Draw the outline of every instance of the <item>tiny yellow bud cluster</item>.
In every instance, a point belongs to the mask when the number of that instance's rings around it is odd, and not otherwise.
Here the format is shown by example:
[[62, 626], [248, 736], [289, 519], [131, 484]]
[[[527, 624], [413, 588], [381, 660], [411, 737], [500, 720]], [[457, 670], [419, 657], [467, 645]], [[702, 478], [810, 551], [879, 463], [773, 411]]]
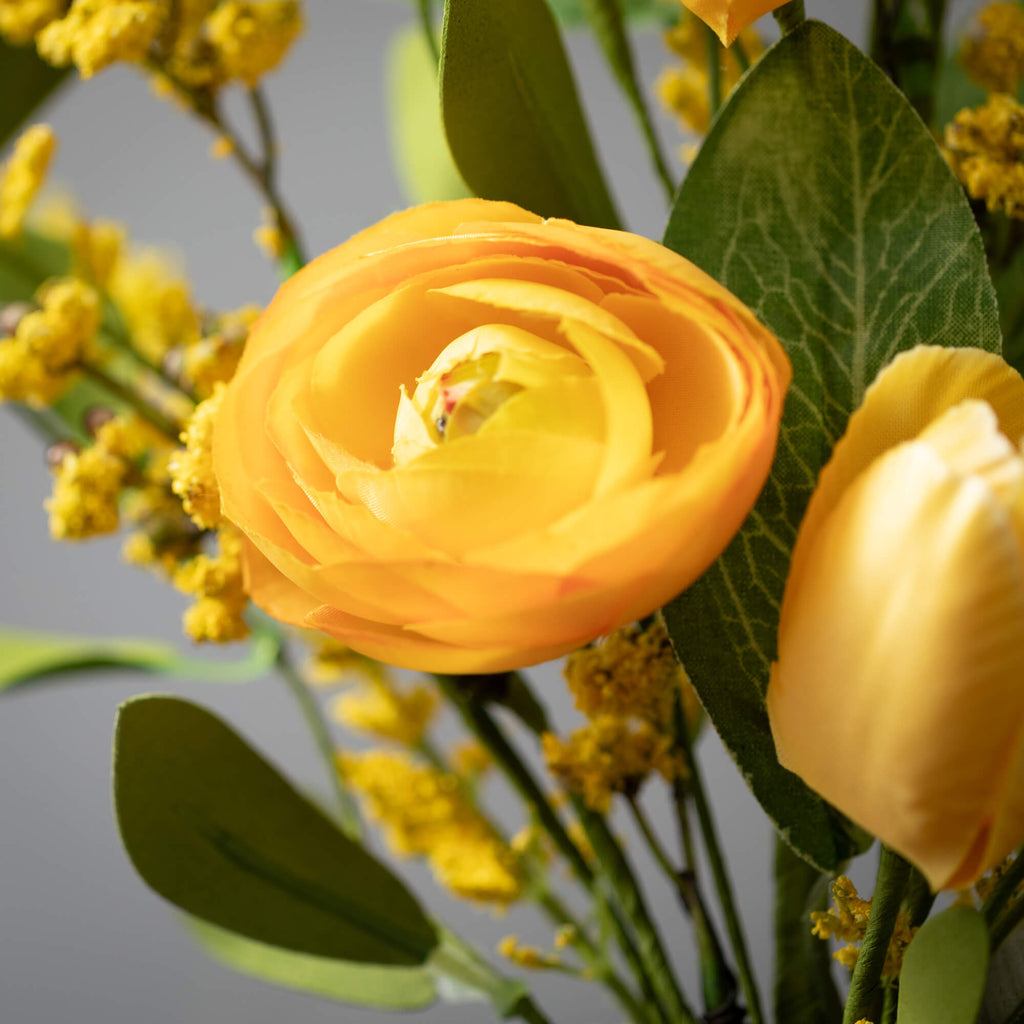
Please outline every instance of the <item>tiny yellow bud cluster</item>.
[[57, 144], [56, 136], [48, 125], [36, 124], [24, 131], [17, 140], [12, 156], [0, 172], [0, 238], [9, 239], [19, 236], [26, 213], [44, 181]]
[[[852, 971], [856, 965], [859, 953], [858, 945], [865, 937], [870, 917], [871, 901], [860, 898], [854, 885], [848, 877], [841, 875], [834, 880], [831, 889], [834, 908], [827, 911], [811, 913], [812, 934], [823, 939], [834, 938], [846, 944], [838, 949], [832, 956], [842, 965]], [[905, 952], [917, 930], [911, 927], [908, 913], [901, 909], [887, 952], [882, 972], [883, 981], [889, 983], [898, 980]]]
[[72, 229], [70, 241], [72, 260], [76, 275], [102, 290], [107, 290], [114, 271], [121, 259], [126, 237], [125, 229], [120, 225], [111, 221], [97, 220], [91, 223], [84, 220], [76, 220]]
[[221, 521], [220, 494], [213, 468], [212, 455], [213, 419], [222, 398], [223, 386], [196, 407], [181, 437], [184, 447], [171, 458], [169, 466], [172, 492], [180, 498], [185, 511], [200, 529], [215, 529]]
[[982, 107], [961, 110], [944, 130], [945, 154], [954, 172], [972, 198], [985, 201], [987, 209], [1024, 220], [1024, 110], [1012, 96], [994, 93]]
[[[0, 330], [0, 399], [25, 402], [35, 405], [48, 405], [66, 388], [83, 351], [98, 329], [101, 317], [100, 298], [90, 287], [75, 278], [48, 281], [36, 293], [40, 308], [25, 305], [14, 307], [14, 314], [6, 318], [12, 322]], [[4, 336], [11, 325], [14, 332]]]
[[699, 711], [691, 686], [674, 655], [663, 623], [659, 619], [646, 626], [635, 624], [621, 628], [599, 644], [577, 651], [566, 660], [565, 675], [577, 707], [591, 721], [565, 740], [548, 733], [542, 738], [543, 751], [548, 768], [567, 787], [581, 794], [587, 805], [602, 812], [607, 810], [612, 792], [634, 794], [651, 772], [657, 771], [670, 781], [686, 770], [674, 747], [672, 725], [673, 706], [677, 697], [682, 700], [688, 722], [696, 721]]
[[332, 705], [333, 718], [349, 729], [410, 746], [416, 746], [421, 740], [435, 713], [438, 703], [437, 694], [430, 688], [422, 684], [402, 689], [382, 670], [359, 683], [352, 691], [337, 698]]
[[420, 763], [407, 753], [381, 750], [358, 754], [341, 754], [338, 758], [339, 769], [352, 789], [364, 799], [369, 815], [383, 826], [388, 843], [399, 856], [426, 856], [439, 882], [458, 896], [482, 902], [506, 904], [519, 898], [523, 890], [523, 874], [516, 854], [494, 831], [470, 803], [458, 777]]
[[960, 62], [971, 78], [990, 92], [1015, 94], [1024, 76], [1024, 7], [1014, 0], [1000, 0], [984, 7], [971, 22], [959, 53]]
[[520, 943], [518, 937], [510, 934], [501, 940], [496, 947], [498, 954], [520, 967], [533, 970], [556, 969], [563, 967], [561, 961], [557, 956], [546, 953], [539, 948], [535, 946]]
[[241, 80], [251, 87], [264, 75], [277, 66], [302, 28], [302, 22], [298, 4], [292, 0], [265, 0], [261, 2], [247, 2], [243, 0], [228, 0], [219, 5], [206, 21], [206, 38], [216, 53], [219, 67], [224, 78]]
[[66, 0], [0, 0], [0, 35], [16, 46], [30, 43], [36, 35], [52, 21], [60, 17], [66, 8]]
[[185, 631], [194, 641], [222, 643], [243, 639], [250, 633], [242, 615], [248, 605], [248, 597], [244, 590], [241, 560], [242, 541], [240, 535], [226, 523], [217, 530], [219, 552], [215, 555], [200, 554], [181, 565], [174, 575], [173, 582], [178, 589], [198, 598], [182, 617]]

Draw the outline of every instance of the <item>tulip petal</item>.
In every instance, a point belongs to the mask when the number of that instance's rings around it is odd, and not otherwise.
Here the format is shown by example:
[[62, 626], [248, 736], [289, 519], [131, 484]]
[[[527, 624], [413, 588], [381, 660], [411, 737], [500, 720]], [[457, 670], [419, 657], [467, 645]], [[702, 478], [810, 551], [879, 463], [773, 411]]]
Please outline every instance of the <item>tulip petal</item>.
[[985, 797], [1013, 754], [1024, 710], [1024, 689], [1020, 685], [1024, 630], [1024, 554], [1009, 512], [980, 477], [956, 475], [927, 442], [909, 442], [880, 457], [850, 485], [821, 527], [797, 541], [805, 547], [802, 574], [787, 585], [779, 637], [779, 656], [768, 691], [768, 709], [780, 761], [861, 824], [916, 864], [936, 889], [950, 884], [980, 833], [988, 827]]

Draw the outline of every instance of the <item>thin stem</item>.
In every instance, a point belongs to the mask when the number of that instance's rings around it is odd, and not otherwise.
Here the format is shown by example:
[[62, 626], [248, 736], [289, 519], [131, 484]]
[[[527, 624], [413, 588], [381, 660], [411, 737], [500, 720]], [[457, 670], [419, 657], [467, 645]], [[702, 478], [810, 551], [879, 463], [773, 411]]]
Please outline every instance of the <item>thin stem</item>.
[[[118, 312], [116, 316], [106, 318], [101, 329], [101, 334], [107, 338], [118, 351], [122, 352], [140, 366], [146, 369], [160, 380], [174, 394], [197, 405], [199, 398], [163, 367], [149, 358], [136, 348]], [[113, 305], [113, 300], [104, 292], [104, 298]]]
[[698, 764], [694, 754], [681, 702], [677, 696], [674, 707], [674, 720], [676, 740], [685, 757], [689, 772], [688, 791], [693, 798], [721, 909], [724, 917], [737, 970], [752, 1024], [764, 1024], [764, 1016], [758, 986], [747, 948], [743, 929], [734, 895]]
[[168, 417], [143, 400], [138, 393], [129, 388], [100, 368], [90, 363], [80, 363], [77, 368], [86, 376], [99, 384], [113, 396], [122, 401], [173, 441], [177, 443], [183, 425]]
[[1024, 846], [1017, 851], [1016, 858], [1003, 874], [984, 903], [982, 908], [987, 923], [991, 928], [998, 917], [1002, 912], [1018, 887], [1024, 882]]
[[870, 1017], [880, 991], [881, 974], [910, 873], [910, 864], [883, 844], [881, 851], [877, 880], [865, 937], [858, 955], [843, 1016], [843, 1024], [855, 1024], [862, 1019]]
[[433, 24], [432, 9], [432, 0], [418, 0], [418, 9], [422, 31], [435, 63], [440, 64], [440, 52]]
[[[565, 857], [577, 878], [592, 894], [599, 881], [592, 869], [572, 839], [538, 783], [491, 716], [482, 700], [467, 697], [461, 690], [459, 679], [438, 673], [434, 678], [470, 730], [490, 752], [498, 766], [540, 822], [560, 853]], [[683, 1024], [696, 1024], [691, 1018], [675, 1017], [661, 1001], [656, 993], [646, 966], [647, 962], [615, 908], [609, 905], [609, 915], [620, 946], [643, 991], [645, 998], [666, 1024], [679, 1020]], [[587, 812], [583, 809], [581, 822]]]
[[259, 170], [268, 188], [276, 188], [276, 178], [277, 144], [269, 109], [262, 89], [258, 85], [247, 89], [247, 94], [259, 135], [262, 158]]
[[612, 71], [635, 114], [653, 165], [670, 202], [675, 194], [676, 185], [661, 148], [650, 110], [640, 83], [628, 37], [624, 29], [622, 0], [586, 0], [584, 8]]
[[718, 37], [710, 26], [705, 26], [705, 30], [707, 46], [708, 90], [710, 114], [712, 121], [717, 114], [722, 102], [721, 67], [721, 49]]
[[1002, 944], [1024, 920], [1024, 899], [1020, 899], [1015, 903], [1011, 904], [996, 921], [990, 930], [990, 943], [991, 949], [994, 953]]
[[307, 685], [290, 658], [283, 642], [279, 648], [275, 666], [297, 702], [326, 768], [337, 803], [339, 826], [350, 839], [357, 840], [361, 837], [362, 830], [357, 810], [353, 800], [343, 784], [335, 760], [335, 749], [318, 701], [314, 698]]
[[513, 1016], [527, 1022], [527, 1024], [552, 1024], [551, 1020], [536, 1006], [531, 997], [527, 996], [521, 999], [516, 1005], [513, 1011]]
[[804, 0], [793, 0], [772, 12], [784, 36], [791, 32], [806, 19]]
[[668, 856], [635, 795], [627, 793], [626, 800], [633, 815], [634, 820], [649, 847], [650, 851], [672, 885], [679, 891], [681, 898], [686, 899], [680, 884], [680, 872], [671, 862]]

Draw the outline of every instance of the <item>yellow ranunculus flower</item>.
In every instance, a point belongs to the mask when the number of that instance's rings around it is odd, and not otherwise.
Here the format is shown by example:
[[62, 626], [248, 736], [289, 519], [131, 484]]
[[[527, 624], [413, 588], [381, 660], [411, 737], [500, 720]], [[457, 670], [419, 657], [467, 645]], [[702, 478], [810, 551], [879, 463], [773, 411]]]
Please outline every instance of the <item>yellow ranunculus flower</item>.
[[842, 811], [919, 867], [935, 889], [965, 886], [993, 866], [1024, 839], [1024, 458], [1024, 380], [1000, 358], [978, 350], [920, 347], [898, 357], [874, 381], [819, 479], [796, 543], [782, 608], [778, 653], [766, 699], [780, 761]]
[[773, 454], [790, 365], [779, 345], [738, 300], [674, 252], [637, 236], [540, 218], [510, 204], [468, 200], [427, 205], [394, 215], [321, 257], [286, 283], [250, 333], [243, 360], [215, 415], [213, 457], [225, 515], [246, 533], [246, 585], [255, 602], [280, 619], [317, 628], [382, 661], [428, 671], [487, 673], [548, 660], [654, 610], [703, 573], [741, 524], [765, 480]]
[[685, 6], [706, 23], [718, 36], [723, 46], [729, 47], [744, 29], [762, 16], [784, 5], [788, 0], [682, 0]]

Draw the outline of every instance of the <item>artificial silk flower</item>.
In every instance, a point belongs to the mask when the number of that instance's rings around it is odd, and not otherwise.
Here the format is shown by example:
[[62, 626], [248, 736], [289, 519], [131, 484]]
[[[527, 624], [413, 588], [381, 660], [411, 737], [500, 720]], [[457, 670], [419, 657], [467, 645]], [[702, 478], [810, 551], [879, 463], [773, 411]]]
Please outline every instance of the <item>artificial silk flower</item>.
[[920, 347], [900, 356], [878, 375], [821, 475], [797, 538], [782, 608], [777, 662], [773, 667], [766, 702], [780, 760], [840, 810], [920, 868], [934, 889], [964, 887], [998, 863], [1024, 838], [1024, 486], [1024, 380], [1000, 358], [977, 350]]
[[281, 620], [322, 630], [375, 659], [419, 670], [462, 673], [498, 671], [548, 660], [651, 612], [696, 579], [728, 543], [754, 502], [770, 467], [790, 368], [778, 343], [733, 296], [682, 257], [642, 237], [541, 218], [508, 203], [465, 200], [427, 205], [394, 215], [315, 261], [285, 284], [251, 332], [243, 360], [215, 415], [213, 458], [225, 515], [244, 532], [246, 584], [254, 602]]
[[723, 46], [729, 47], [744, 29], [762, 16], [784, 5], [787, 0], [682, 0], [685, 6], [708, 25], [718, 36]]

